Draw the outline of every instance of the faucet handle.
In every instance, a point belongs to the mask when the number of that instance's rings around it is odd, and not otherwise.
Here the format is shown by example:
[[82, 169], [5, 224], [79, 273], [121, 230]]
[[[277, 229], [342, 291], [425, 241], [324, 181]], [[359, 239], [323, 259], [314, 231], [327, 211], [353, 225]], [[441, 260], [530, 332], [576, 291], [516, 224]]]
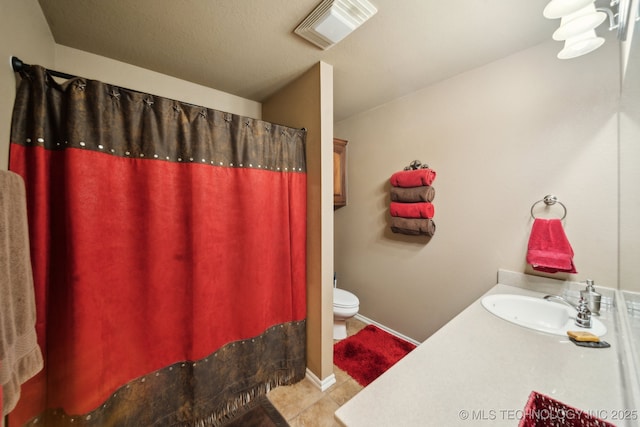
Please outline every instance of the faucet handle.
[[591, 318], [591, 312], [589, 309], [588, 304], [584, 297], [581, 296], [578, 305], [577, 310], [577, 314], [575, 322], [577, 326], [586, 328], [590, 328], [592, 323]]

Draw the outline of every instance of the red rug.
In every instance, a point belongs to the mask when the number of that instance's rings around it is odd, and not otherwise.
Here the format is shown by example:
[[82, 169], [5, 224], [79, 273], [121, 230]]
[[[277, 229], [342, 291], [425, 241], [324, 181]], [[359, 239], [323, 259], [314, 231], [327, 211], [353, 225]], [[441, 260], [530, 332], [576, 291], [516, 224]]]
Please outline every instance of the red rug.
[[388, 333], [373, 325], [368, 325], [356, 334], [334, 344], [334, 364], [346, 372], [359, 383], [364, 386], [369, 384], [417, 346]]

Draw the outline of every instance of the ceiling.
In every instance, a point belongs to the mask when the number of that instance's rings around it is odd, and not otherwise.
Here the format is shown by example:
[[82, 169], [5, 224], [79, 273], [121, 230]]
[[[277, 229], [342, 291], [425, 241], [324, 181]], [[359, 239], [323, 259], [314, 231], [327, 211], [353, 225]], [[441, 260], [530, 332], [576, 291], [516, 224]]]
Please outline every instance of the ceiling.
[[378, 9], [377, 14], [338, 44], [324, 51], [293, 33], [296, 26], [319, 4], [319, 0], [39, 0], [56, 43], [100, 55], [213, 88], [255, 101], [261, 102], [321, 60], [332, 65], [334, 73], [334, 117], [336, 122], [465, 71], [488, 63], [548, 40], [559, 23], [545, 19], [541, 13], [549, 0], [370, 0]]

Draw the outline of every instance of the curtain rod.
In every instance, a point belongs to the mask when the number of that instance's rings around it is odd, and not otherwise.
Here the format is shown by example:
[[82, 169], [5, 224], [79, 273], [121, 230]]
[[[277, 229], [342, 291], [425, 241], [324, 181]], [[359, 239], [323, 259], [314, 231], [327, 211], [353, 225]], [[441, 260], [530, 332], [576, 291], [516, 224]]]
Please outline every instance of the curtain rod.
[[[15, 73], [16, 72], [20, 72], [23, 70], [27, 70], [32, 66], [25, 63], [17, 57], [13, 56], [11, 58], [11, 65]], [[53, 76], [68, 79], [76, 78], [77, 76], [57, 71], [48, 69], [46, 70]]]

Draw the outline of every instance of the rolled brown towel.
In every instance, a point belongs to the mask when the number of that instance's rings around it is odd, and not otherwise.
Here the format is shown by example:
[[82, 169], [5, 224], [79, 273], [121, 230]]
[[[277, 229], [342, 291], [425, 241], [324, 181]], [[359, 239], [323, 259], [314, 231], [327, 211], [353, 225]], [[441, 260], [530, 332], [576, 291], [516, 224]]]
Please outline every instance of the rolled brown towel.
[[432, 202], [435, 196], [435, 189], [431, 186], [424, 186], [405, 188], [392, 186], [390, 192], [391, 201], [410, 203], [421, 202]]
[[411, 235], [422, 235], [433, 236], [436, 229], [436, 225], [432, 219], [419, 219], [396, 217], [391, 217], [391, 230], [395, 233]]

